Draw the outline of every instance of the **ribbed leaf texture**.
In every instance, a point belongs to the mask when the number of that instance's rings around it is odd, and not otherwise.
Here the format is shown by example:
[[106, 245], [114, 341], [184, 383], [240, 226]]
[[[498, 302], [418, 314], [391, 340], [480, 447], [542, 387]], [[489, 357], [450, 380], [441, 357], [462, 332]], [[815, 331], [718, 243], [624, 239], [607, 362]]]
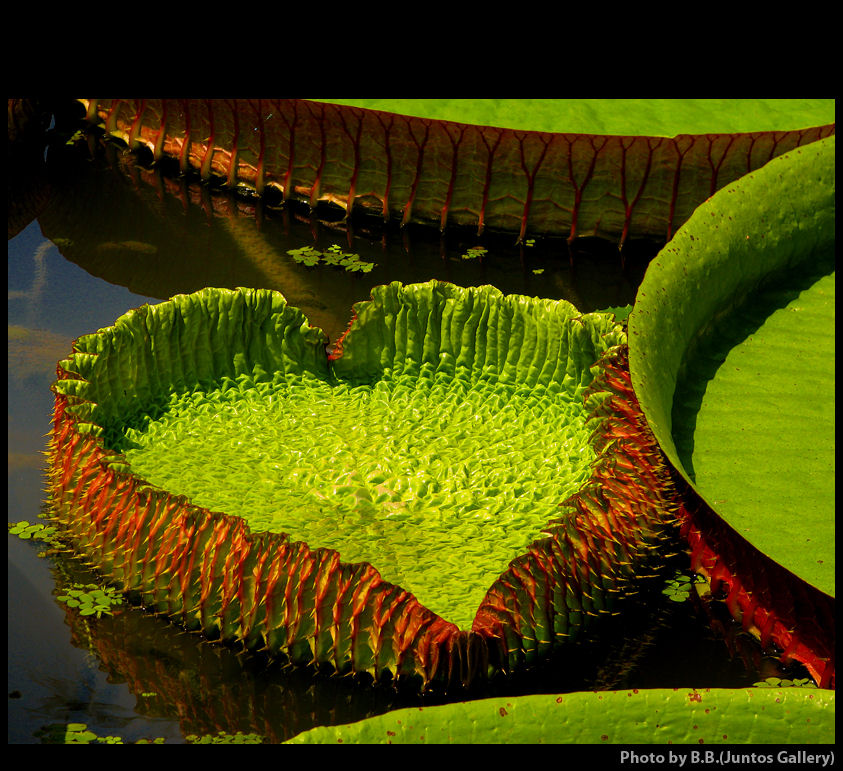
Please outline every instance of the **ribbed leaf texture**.
[[[360, 304], [338, 351], [328, 358], [325, 336], [274, 291], [207, 289], [125, 314], [114, 326], [76, 340], [73, 355], [58, 364], [49, 484], [57, 517], [77, 551], [124, 590], [138, 593], [145, 605], [215, 639], [242, 641], [248, 648], [268, 650], [298, 664], [325, 665], [340, 673], [364, 672], [420, 682], [464, 683], [527, 666], [587, 633], [593, 620], [617, 608], [617, 599], [634, 591], [638, 572], [648, 572], [677, 513], [673, 483], [631, 392], [623, 331], [608, 314], [581, 315], [568, 303], [503, 295], [492, 287], [465, 289], [436, 281], [418, 285], [376, 287], [371, 301]], [[265, 393], [267, 388], [307, 391], [314, 383], [353, 390], [386, 384], [415, 393], [484, 393], [488, 399], [514, 399], [520, 392], [539, 393], [544, 401], [578, 404], [585, 422], [582, 442], [593, 457], [584, 480], [555, 509], [518, 555], [500, 551], [499, 539], [472, 530], [464, 548], [505, 554], [469, 625], [446, 618], [421, 602], [411, 587], [388, 579], [395, 566], [344, 559], [342, 543], [330, 548], [284, 530], [258, 532], [244, 515], [213, 510], [178, 492], [154, 485], [131, 464], [132, 451], [120, 443], [168, 412], [174, 397], [192, 399], [216, 389], [230, 395]], [[382, 525], [394, 509], [367, 505], [366, 512]], [[438, 581], [462, 587], [460, 570], [447, 567]], [[547, 458], [563, 473], [567, 458]], [[212, 451], [202, 461], [211, 466], [217, 459]], [[541, 426], [551, 436], [562, 428]], [[454, 515], [443, 505], [442, 520]]]

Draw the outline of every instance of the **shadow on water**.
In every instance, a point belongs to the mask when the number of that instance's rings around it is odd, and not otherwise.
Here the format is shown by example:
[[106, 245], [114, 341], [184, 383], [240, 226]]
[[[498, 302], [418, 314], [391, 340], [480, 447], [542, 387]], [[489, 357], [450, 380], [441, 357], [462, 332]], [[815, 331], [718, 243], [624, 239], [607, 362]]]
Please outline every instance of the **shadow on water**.
[[[288, 208], [272, 209], [255, 200], [236, 196], [186, 178], [168, 176], [160, 167], [144, 168], [135, 155], [110, 142], [96, 145], [93, 157], [85, 147], [63, 147], [52, 154], [52, 200], [39, 219], [43, 234], [56, 244], [64, 257], [90, 273], [141, 295], [163, 298], [209, 286], [271, 288], [282, 292], [291, 304], [301, 308], [312, 324], [323, 327], [333, 340], [346, 329], [353, 303], [368, 298], [371, 286], [396, 281], [411, 283], [438, 279], [466, 286], [492, 284], [504, 292], [568, 300], [583, 312], [631, 304], [647, 264], [660, 245], [646, 242], [628, 244], [622, 259], [615, 245], [595, 239], [581, 239], [572, 253], [565, 240], [538, 240], [516, 247], [513, 235], [449, 231], [443, 236], [435, 230], [418, 226], [403, 229], [368, 218], [346, 224], [317, 219]], [[334, 245], [375, 265], [370, 273], [348, 273], [338, 266], [298, 264], [288, 251], [307, 246], [323, 252]], [[487, 250], [481, 257], [469, 249], [480, 246]], [[322, 216], [336, 212], [320, 210]]]
[[[52, 148], [48, 156], [49, 200], [39, 198], [38, 221], [9, 241], [9, 519], [36, 521], [43, 498], [43, 458], [52, 402], [49, 389], [58, 359], [69, 353], [72, 338], [107, 325], [131, 307], [209, 286], [278, 289], [334, 340], [348, 327], [353, 304], [368, 298], [372, 286], [390, 281], [419, 282], [435, 278], [465, 285], [493, 284], [504, 292], [568, 300], [583, 312], [631, 304], [645, 269], [659, 244], [628, 244], [622, 260], [615, 246], [600, 241], [579, 241], [573, 255], [564, 241], [514, 245], [512, 236], [399, 229], [380, 223], [353, 221], [351, 229], [288, 210], [276, 210], [143, 165], [138, 158], [115, 145], [92, 139]], [[36, 729], [51, 723], [88, 722], [97, 733], [120, 733], [128, 738], [166, 736], [168, 741], [183, 741], [186, 734], [254, 733], [278, 742], [312, 726], [348, 722], [399, 707], [454, 699], [433, 693], [424, 697], [380, 685], [290, 669], [223, 645], [200, 643], [198, 638], [136, 608], [126, 607], [112, 617], [89, 619], [55, 601], [55, 595], [69, 580], [92, 580], [72, 559], [35, 559], [33, 545], [10, 536], [9, 733], [11, 743], [35, 741]], [[461, 694], [457, 698], [612, 687], [740, 686], [758, 679], [759, 666], [732, 659], [698, 607], [661, 599], [648, 598], [623, 629], [616, 627], [577, 651], [576, 667], [568, 657], [505, 682], [493, 682], [486, 691]], [[299, 264], [288, 252], [308, 245], [323, 252], [334, 245], [376, 265], [369, 273], [347, 273], [337, 266]], [[482, 256], [468, 250], [479, 245], [487, 250]]]

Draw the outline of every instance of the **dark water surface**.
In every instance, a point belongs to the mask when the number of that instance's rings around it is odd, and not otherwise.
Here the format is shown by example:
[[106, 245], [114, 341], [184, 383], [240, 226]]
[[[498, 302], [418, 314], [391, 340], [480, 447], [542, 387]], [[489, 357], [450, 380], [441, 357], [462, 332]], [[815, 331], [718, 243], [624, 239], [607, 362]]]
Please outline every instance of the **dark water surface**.
[[[51, 151], [46, 204], [37, 219], [9, 241], [8, 520], [36, 522], [44, 504], [43, 471], [56, 362], [70, 352], [72, 339], [109, 325], [128, 309], [207, 286], [254, 286], [278, 289], [335, 340], [349, 323], [352, 303], [368, 298], [371, 286], [396, 279], [406, 283], [437, 278], [465, 285], [494, 284], [505, 292], [569, 299], [583, 312], [632, 303], [647, 262], [658, 247], [632, 245], [624, 262], [608, 243], [585, 243], [572, 258], [563, 242], [515, 248], [510, 237], [479, 239], [471, 234], [403, 233], [354, 222], [354, 232], [297, 217], [294, 212], [262, 211], [250, 203], [140, 167], [132, 156], [110, 146], [96, 148], [95, 161], [84, 148]], [[69, 582], [95, 580], [72, 561], [59, 556], [39, 557], [44, 545], [8, 536], [8, 637], [9, 743], [38, 743], [39, 733], [52, 724], [85, 723], [99, 736], [116, 735], [127, 741], [158, 737], [182, 743], [188, 734], [253, 733], [278, 742], [312, 726], [348, 722], [422, 700], [384, 687], [292, 671], [222, 646], [205, 644], [165, 621], [124, 605], [113, 617], [83, 618], [54, 599]], [[498, 687], [509, 693], [601, 687], [739, 687], [758, 680], [758, 670], [733, 657], [694, 605], [664, 602], [653, 611], [653, 622], [630, 630], [627, 645], [614, 629], [612, 665], [595, 667], [588, 680], [573, 679], [571, 661], [558, 661], [540, 674]], [[334, 243], [377, 265], [370, 274], [348, 274], [334, 267], [309, 268], [296, 264], [286, 250], [309, 245], [325, 250]], [[462, 259], [468, 247], [482, 244], [490, 251], [481, 259]]]

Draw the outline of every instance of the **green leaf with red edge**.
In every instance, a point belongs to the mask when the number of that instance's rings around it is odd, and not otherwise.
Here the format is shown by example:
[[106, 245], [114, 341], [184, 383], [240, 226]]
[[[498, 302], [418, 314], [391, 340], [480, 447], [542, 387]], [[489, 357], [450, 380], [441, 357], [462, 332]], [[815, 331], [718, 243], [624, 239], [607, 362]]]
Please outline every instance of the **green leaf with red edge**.
[[714, 510], [757, 549], [822, 592], [834, 597], [834, 357], [835, 141], [832, 137], [790, 152], [718, 192], [698, 210], [650, 265], [629, 320], [631, 372], [637, 396], [653, 431], [671, 462]]
[[514, 129], [554, 133], [641, 136], [662, 136], [746, 133], [765, 131], [785, 131], [833, 123], [835, 119], [834, 100], [826, 99], [322, 99], [318, 101], [396, 113], [416, 117]]
[[[624, 330], [609, 314], [581, 314], [570, 304], [433, 281], [424, 284], [380, 286], [354, 308], [354, 320], [333, 354], [326, 356], [326, 337], [276, 291], [208, 289], [128, 312], [112, 326], [75, 340], [72, 356], [59, 363], [49, 484], [57, 519], [76, 549], [126, 590], [138, 591], [147, 605], [213, 635], [339, 670], [466, 683], [502, 669], [513, 672], [578, 639], [596, 618], [614, 612], [619, 598], [632, 591], [673, 517], [673, 489], [651, 436], [641, 433], [627, 376]], [[81, 509], [72, 502], [95, 484], [100, 493], [85, 495]], [[615, 486], [613, 496], [601, 496], [604, 483]]]
[[702, 201], [718, 189], [783, 152], [834, 133], [834, 100], [642, 100], [634, 102], [587, 100], [495, 100], [427, 101], [383, 100], [359, 102], [389, 108], [390, 112], [315, 100], [82, 100], [89, 118], [132, 145], [147, 145], [156, 160], [166, 155], [178, 158], [182, 171], [197, 170], [203, 178], [222, 177], [229, 185], [250, 187], [262, 195], [274, 188], [283, 200], [304, 202], [312, 208], [323, 202], [392, 219], [444, 228], [455, 225], [513, 233], [520, 242], [539, 234], [565, 237], [596, 236], [623, 243], [629, 238], [668, 239]]

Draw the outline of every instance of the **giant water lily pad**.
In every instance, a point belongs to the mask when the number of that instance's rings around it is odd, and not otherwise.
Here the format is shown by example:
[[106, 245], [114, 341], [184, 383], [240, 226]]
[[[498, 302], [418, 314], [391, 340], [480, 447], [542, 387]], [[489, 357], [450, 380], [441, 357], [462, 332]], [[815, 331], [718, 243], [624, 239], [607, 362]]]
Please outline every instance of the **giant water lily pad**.
[[[800, 598], [812, 589], [818, 602], [834, 596], [834, 385], [835, 141], [833, 137], [788, 153], [719, 192], [704, 204], [650, 265], [630, 318], [630, 363], [634, 385], [647, 419], [668, 457], [709, 508], [733, 530], [732, 543], [750, 547], [771, 562], [727, 566], [732, 590], [754, 578], [756, 598], [782, 592], [774, 564], [796, 579]], [[833, 640], [833, 610], [809, 613], [804, 623]], [[765, 637], [765, 622], [755, 618], [748, 598], [739, 615]], [[788, 634], [777, 644], [786, 650], [797, 643]], [[808, 600], [788, 601], [799, 609]]]
[[336, 207], [348, 213], [359, 212], [409, 223], [494, 230], [516, 234], [519, 242], [533, 236], [600, 237], [624, 244], [628, 238], [667, 240], [702, 201], [718, 189], [787, 150], [834, 134], [834, 100], [345, 100], [125, 99], [81, 99], [88, 120], [133, 147], [145, 147], [155, 160], [176, 159], [181, 170], [288, 203]]
[[[825, 744], [835, 742], [835, 692], [798, 688], [776, 689], [708, 689], [676, 688], [532, 695], [512, 698], [495, 698], [430, 707], [395, 710], [384, 715], [345, 725], [317, 727], [297, 735], [288, 743], [381, 743], [385, 744], [534, 743], [576, 744]], [[640, 757], [650, 754], [637, 750]]]
[[513, 129], [565, 134], [667, 137], [776, 131], [780, 132], [835, 123], [834, 100], [823, 99], [487, 99], [322, 99], [314, 100], [417, 117]]
[[340, 670], [470, 679], [530, 661], [580, 634], [593, 616], [612, 610], [672, 518], [672, 487], [640, 418], [624, 372], [625, 333], [610, 314], [581, 314], [569, 303], [503, 295], [492, 287], [466, 289], [436, 282], [376, 287], [371, 301], [355, 305], [355, 319], [331, 356], [326, 351], [327, 337], [275, 291], [209, 289], [129, 312], [109, 328], [76, 340], [73, 356], [59, 363], [50, 483], [58, 517], [77, 549], [124, 588], [192, 629]]

